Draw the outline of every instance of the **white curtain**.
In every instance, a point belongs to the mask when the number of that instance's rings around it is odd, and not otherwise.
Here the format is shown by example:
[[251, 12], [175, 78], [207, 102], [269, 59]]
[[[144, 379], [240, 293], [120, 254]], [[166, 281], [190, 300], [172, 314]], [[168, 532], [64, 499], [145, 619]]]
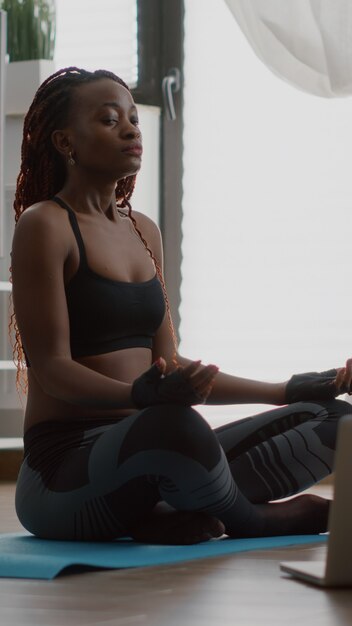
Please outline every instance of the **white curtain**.
[[315, 95], [325, 97], [340, 97], [352, 95], [352, 0], [225, 0], [243, 32], [258, 57], [277, 75], [297, 88]]

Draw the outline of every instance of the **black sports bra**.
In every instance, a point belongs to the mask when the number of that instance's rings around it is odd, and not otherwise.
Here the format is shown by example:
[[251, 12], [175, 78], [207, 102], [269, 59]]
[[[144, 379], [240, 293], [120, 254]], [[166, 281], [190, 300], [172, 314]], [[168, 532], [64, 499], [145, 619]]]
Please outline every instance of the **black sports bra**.
[[70, 332], [71, 354], [75, 357], [100, 354], [131, 347], [142, 347], [151, 348], [153, 338], [163, 319], [165, 312], [165, 301], [161, 285], [157, 275], [145, 282], [133, 283], [112, 280], [95, 273], [88, 265], [85, 249], [75, 212], [57, 196], [52, 199], [68, 211], [71, 226], [78, 244], [80, 255], [80, 264], [78, 270], [66, 287], [66, 293], [70, 325]]
[[69, 317], [71, 354], [73, 358], [106, 353], [127, 348], [138, 347], [152, 348], [153, 338], [163, 319], [165, 312], [165, 302], [161, 284], [156, 274], [152, 279], [140, 283], [116, 281], [97, 274], [88, 266], [85, 248], [75, 212], [61, 198], [55, 197], [51, 199], [67, 210], [71, 226], [78, 244], [80, 255], [80, 262], [78, 270], [65, 288]]

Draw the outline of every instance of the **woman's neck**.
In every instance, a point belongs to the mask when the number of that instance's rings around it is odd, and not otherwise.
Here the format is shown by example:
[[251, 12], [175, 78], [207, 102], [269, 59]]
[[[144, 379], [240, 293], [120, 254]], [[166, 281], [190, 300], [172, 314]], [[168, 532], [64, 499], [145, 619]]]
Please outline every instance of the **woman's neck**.
[[88, 214], [103, 213], [106, 215], [113, 210], [115, 214], [116, 210], [115, 184], [103, 185], [98, 186], [96, 185], [75, 185], [72, 181], [68, 180], [58, 194], [64, 200], [77, 211]]

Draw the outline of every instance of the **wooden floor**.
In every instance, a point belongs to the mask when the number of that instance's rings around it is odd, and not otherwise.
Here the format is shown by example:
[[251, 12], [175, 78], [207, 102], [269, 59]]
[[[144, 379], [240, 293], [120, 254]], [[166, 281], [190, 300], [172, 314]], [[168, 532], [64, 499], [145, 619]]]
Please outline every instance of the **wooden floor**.
[[[0, 579], [0, 626], [6, 626], [89, 626], [135, 626], [308, 626], [346, 626], [352, 624], [352, 590], [322, 590], [291, 580], [279, 571], [279, 560], [312, 560], [324, 557], [325, 547], [312, 545], [299, 548], [278, 549], [223, 557], [168, 566], [123, 570], [93, 571], [77, 574], [63, 575], [52, 581], [43, 581], [12, 579]], [[1, 509], [0, 532], [17, 532], [22, 528], [16, 518], [13, 505], [14, 483], [0, 483], [0, 505]]]

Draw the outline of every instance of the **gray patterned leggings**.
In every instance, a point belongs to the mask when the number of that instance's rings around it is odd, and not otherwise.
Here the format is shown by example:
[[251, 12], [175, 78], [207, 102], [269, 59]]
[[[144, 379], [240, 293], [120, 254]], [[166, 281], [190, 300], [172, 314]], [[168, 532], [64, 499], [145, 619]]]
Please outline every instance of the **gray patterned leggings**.
[[24, 438], [25, 456], [18, 478], [16, 494], [16, 508], [19, 519], [26, 529], [40, 537], [71, 540], [109, 540], [128, 533], [128, 527], [150, 513], [159, 501], [165, 501], [177, 510], [203, 511], [221, 520], [232, 532], [241, 531], [253, 522], [255, 504], [278, 499], [300, 492], [327, 476], [334, 468], [334, 453], [338, 422], [343, 415], [352, 414], [352, 405], [340, 400], [325, 402], [301, 402], [278, 408], [212, 430], [199, 413], [192, 408], [170, 405], [150, 407], [119, 421], [88, 420], [45, 422], [35, 425], [27, 431]]

